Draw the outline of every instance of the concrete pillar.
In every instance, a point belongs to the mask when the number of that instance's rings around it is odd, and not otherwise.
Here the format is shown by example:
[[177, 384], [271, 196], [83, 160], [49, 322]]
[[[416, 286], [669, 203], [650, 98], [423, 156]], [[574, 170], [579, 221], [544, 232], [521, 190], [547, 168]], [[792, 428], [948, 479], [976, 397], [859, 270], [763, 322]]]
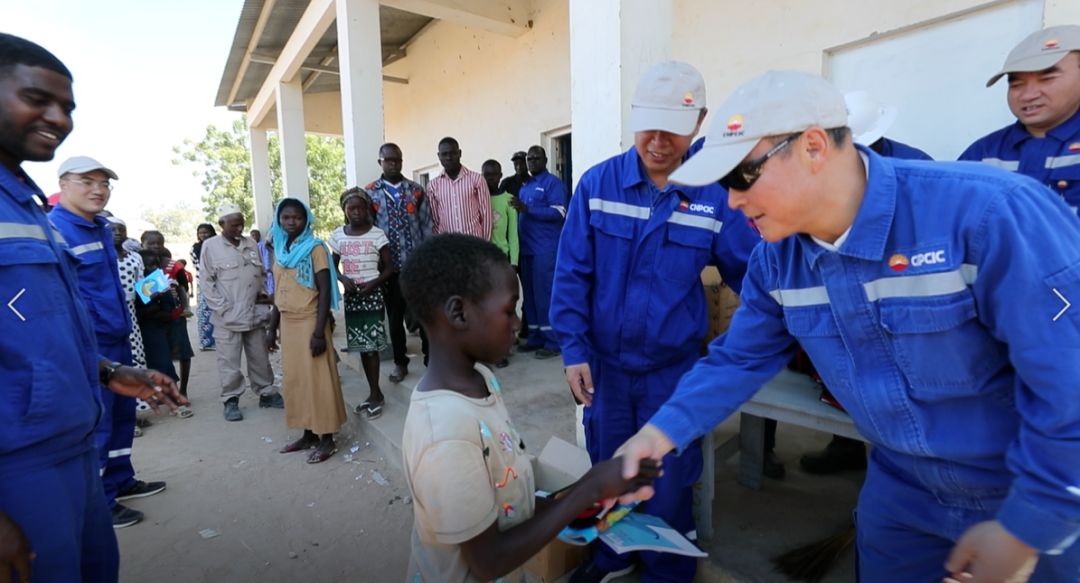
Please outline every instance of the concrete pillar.
[[380, 169], [377, 163], [378, 147], [384, 142], [384, 125], [382, 91], [382, 59], [378, 0], [337, 0], [336, 5], [343, 135], [345, 150], [346, 187], [359, 186], [379, 176]]
[[300, 79], [290, 81], [282, 81], [277, 85], [276, 98], [283, 192], [286, 197], [298, 198], [306, 203], [309, 203], [308, 175], [304, 126], [303, 103], [303, 94]]
[[249, 138], [251, 157], [251, 181], [254, 200], [254, 219], [255, 225], [264, 235], [268, 235], [272, 222], [273, 206], [267, 131], [261, 129], [249, 127]]
[[572, 159], [575, 185], [583, 172], [595, 164], [630, 147], [634, 141], [627, 125], [633, 93], [640, 76], [655, 63], [670, 58], [672, 44], [673, 0], [569, 0], [571, 99], [571, 122], [573, 130]]

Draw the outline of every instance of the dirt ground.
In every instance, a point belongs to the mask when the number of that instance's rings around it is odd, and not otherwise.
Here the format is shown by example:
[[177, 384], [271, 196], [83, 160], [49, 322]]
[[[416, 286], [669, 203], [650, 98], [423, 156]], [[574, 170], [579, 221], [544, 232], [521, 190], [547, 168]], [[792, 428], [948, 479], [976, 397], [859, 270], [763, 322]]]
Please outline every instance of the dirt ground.
[[[305, 464], [305, 453], [279, 454], [278, 449], [300, 433], [286, 429], [282, 409], [259, 409], [256, 397], [248, 391], [240, 400], [245, 420], [229, 424], [222, 417], [215, 353], [196, 350], [189, 390], [195, 416], [187, 420], [171, 416], [151, 417], [152, 424], [133, 444], [133, 462], [140, 480], [167, 480], [167, 490], [155, 496], [124, 502], [146, 514], [145, 522], [117, 531], [121, 554], [121, 581], [127, 583], [156, 582], [273, 582], [402, 581], [408, 559], [412, 511], [407, 488], [399, 471], [356, 434], [361, 420], [352, 415], [338, 438], [339, 453], [322, 465]], [[346, 390], [346, 402], [355, 403], [363, 397], [358, 390]]]

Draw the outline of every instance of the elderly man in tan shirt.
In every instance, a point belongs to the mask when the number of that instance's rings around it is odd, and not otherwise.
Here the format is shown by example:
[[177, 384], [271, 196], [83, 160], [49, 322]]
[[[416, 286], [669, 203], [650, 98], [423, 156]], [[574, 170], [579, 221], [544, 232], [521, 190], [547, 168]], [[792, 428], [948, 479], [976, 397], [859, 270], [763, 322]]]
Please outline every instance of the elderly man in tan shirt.
[[219, 211], [220, 234], [204, 241], [201, 252], [199, 275], [199, 289], [211, 311], [224, 406], [224, 416], [227, 421], [239, 421], [244, 418], [239, 408], [239, 397], [244, 393], [243, 376], [240, 371], [242, 350], [248, 364], [248, 378], [254, 392], [259, 395], [259, 407], [284, 408], [284, 402], [273, 382], [274, 378], [265, 341], [265, 326], [268, 322], [272, 300], [263, 290], [265, 274], [257, 244], [243, 234], [245, 224], [243, 215], [236, 205], [226, 204]]

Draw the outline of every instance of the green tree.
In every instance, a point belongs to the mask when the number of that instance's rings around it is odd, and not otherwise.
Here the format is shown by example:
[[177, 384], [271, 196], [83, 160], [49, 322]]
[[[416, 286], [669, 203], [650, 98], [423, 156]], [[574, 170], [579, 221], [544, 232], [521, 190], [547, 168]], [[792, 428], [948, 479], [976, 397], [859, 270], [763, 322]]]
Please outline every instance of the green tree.
[[[170, 207], [145, 209], [142, 214], [142, 219], [153, 226], [165, 236], [166, 245], [174, 254], [185, 253], [189, 245], [195, 240], [197, 225], [202, 222], [202, 212], [186, 200]], [[131, 235], [138, 238], [138, 233]]]
[[[201, 179], [205, 191], [202, 196], [204, 217], [210, 222], [217, 223], [216, 211], [223, 203], [230, 202], [240, 206], [248, 225], [254, 225], [254, 198], [251, 186], [251, 167], [246, 118], [235, 120], [230, 128], [223, 130], [211, 124], [200, 141], [185, 140], [181, 146], [174, 147], [174, 165], [189, 164], [193, 166], [193, 174]], [[324, 237], [343, 221], [337, 201], [345, 188], [344, 169], [344, 146], [341, 138], [306, 135], [306, 154], [309, 177], [309, 191], [311, 207], [316, 217], [315, 232]], [[283, 197], [278, 136], [271, 133], [268, 143], [272, 192], [272, 198], [275, 204]]]

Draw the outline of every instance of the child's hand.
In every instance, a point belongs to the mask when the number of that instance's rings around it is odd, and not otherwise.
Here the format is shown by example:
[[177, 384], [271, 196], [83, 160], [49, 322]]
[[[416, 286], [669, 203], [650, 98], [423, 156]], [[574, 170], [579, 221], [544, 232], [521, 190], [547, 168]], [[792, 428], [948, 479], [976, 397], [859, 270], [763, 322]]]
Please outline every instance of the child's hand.
[[358, 289], [356, 284], [349, 278], [343, 275], [339, 275], [339, 280], [342, 284], [344, 288], [345, 293], [355, 293]]
[[276, 352], [278, 349], [278, 338], [277, 340], [278, 333], [276, 329], [268, 329], [266, 332], [265, 342], [268, 352]]
[[309, 343], [312, 357], [318, 357], [326, 351], [327, 347], [327, 343], [324, 336], [318, 336], [313, 334]]
[[594, 465], [580, 481], [581, 486], [593, 489], [593, 497], [597, 500], [605, 500], [618, 497], [624, 494], [633, 492], [644, 486], [650, 486], [655, 479], [661, 475], [661, 468], [659, 462], [651, 459], [641, 460], [638, 474], [632, 478], [626, 479], [622, 477], [623, 460], [617, 457]]

